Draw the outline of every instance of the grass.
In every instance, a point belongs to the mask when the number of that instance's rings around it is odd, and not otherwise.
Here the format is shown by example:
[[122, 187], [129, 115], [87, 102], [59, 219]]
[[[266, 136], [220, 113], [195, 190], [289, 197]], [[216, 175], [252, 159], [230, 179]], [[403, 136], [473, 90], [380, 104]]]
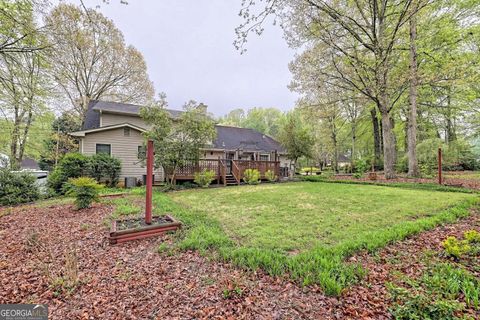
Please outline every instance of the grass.
[[479, 203], [477, 196], [466, 193], [451, 193], [427, 190], [417, 190], [367, 185], [339, 184], [301, 182], [292, 183], [185, 191], [166, 194], [154, 193], [155, 211], [171, 212], [185, 224], [176, 245], [181, 249], [195, 249], [204, 252], [210, 249], [218, 258], [230, 261], [237, 265], [251, 270], [262, 269], [272, 275], [287, 275], [305, 285], [317, 283], [329, 294], [338, 295], [346, 287], [360, 278], [365, 273], [359, 266], [345, 262], [345, 258], [357, 251], [364, 249], [372, 251], [394, 241], [431, 228], [441, 223], [454, 221], [458, 218], [469, 214], [469, 207]]

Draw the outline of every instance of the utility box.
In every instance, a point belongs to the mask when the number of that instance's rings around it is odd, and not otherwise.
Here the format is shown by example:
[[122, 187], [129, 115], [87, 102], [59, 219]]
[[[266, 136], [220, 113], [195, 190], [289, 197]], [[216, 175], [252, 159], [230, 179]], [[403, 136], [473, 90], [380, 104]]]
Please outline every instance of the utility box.
[[129, 188], [136, 187], [137, 183], [137, 178], [135, 177], [125, 177], [125, 182], [124, 184], [125, 188]]

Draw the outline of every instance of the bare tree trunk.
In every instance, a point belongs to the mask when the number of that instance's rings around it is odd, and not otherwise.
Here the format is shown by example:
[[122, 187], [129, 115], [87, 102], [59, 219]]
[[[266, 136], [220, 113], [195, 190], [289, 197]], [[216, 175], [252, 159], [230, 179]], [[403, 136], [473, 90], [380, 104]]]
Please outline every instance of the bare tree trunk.
[[393, 130], [393, 123], [388, 112], [382, 112], [382, 125], [383, 136], [384, 168], [385, 179], [392, 179], [396, 177], [395, 169], [396, 157], [395, 138]]
[[373, 126], [374, 149], [375, 163], [380, 163], [381, 153], [381, 138], [379, 122], [377, 116], [376, 108], [375, 107], [370, 110], [371, 118]]
[[410, 27], [410, 80], [409, 103], [409, 109], [407, 115], [408, 119], [407, 123], [408, 129], [407, 133], [408, 137], [408, 177], [417, 177], [420, 175], [419, 170], [416, 150], [417, 142], [417, 87], [418, 83], [417, 66], [417, 51], [416, 42], [417, 34], [416, 15], [414, 14], [409, 21]]

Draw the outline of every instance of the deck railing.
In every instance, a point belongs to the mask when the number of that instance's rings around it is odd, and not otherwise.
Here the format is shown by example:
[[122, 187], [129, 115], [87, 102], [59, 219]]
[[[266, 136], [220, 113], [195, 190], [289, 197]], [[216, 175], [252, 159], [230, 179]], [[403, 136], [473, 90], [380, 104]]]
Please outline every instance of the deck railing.
[[261, 179], [266, 179], [265, 174], [268, 170], [273, 171], [278, 178], [280, 175], [280, 163], [277, 161], [262, 161], [240, 160], [233, 160], [234, 165], [236, 164], [238, 167], [240, 172], [239, 177], [243, 178], [245, 170], [250, 169], [256, 169], [259, 171]]
[[[197, 161], [188, 161], [181, 166], [177, 167], [175, 174], [175, 180], [193, 180], [196, 172], [201, 172], [206, 169], [214, 171], [216, 174], [215, 178], [219, 184], [220, 182], [226, 183], [227, 167], [227, 161], [231, 161], [231, 173], [239, 185], [244, 177], [245, 170], [250, 169], [256, 169], [259, 171], [261, 179], [265, 179], [265, 173], [270, 170], [270, 171], [274, 172], [277, 177], [280, 177], [280, 163], [277, 161], [264, 161], [242, 160], [228, 160], [218, 158], [220, 159], [201, 159]], [[167, 169], [167, 174], [170, 178], [172, 175]]]

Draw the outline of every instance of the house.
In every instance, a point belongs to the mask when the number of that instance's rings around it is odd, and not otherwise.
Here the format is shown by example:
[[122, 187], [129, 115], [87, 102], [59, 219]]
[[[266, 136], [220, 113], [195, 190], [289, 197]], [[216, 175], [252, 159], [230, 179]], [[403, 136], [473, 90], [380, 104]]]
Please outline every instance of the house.
[[[240, 183], [243, 171], [249, 168], [257, 168], [263, 176], [266, 170], [274, 170], [278, 176], [287, 175], [289, 163], [284, 149], [278, 141], [253, 129], [216, 125], [217, 134], [215, 140], [203, 149], [203, 159], [198, 162], [179, 168], [176, 175], [176, 180], [192, 180], [195, 172], [207, 168], [217, 172], [217, 181], [226, 184], [228, 180]], [[122, 162], [121, 181], [127, 177], [134, 177], [142, 181], [146, 171], [144, 165], [139, 156], [143, 149], [144, 143], [143, 135], [149, 128], [139, 114], [141, 106], [130, 104], [102, 101], [90, 101], [83, 130], [70, 133], [79, 139], [79, 152], [88, 155], [99, 153], [107, 153], [117, 158]], [[167, 175], [161, 168], [154, 171], [154, 181], [164, 181]], [[174, 121], [181, 116], [182, 111], [174, 110], [167, 110]]]

